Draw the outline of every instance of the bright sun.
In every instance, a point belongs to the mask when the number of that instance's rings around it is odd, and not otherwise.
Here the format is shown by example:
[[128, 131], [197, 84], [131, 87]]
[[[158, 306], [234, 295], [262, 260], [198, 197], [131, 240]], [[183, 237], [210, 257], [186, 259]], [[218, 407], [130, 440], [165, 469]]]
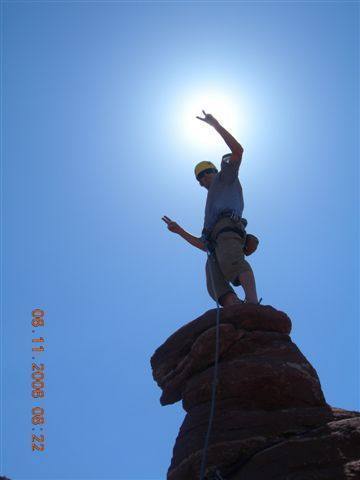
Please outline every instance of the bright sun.
[[199, 147], [204, 146], [212, 147], [219, 144], [219, 140], [218, 135], [214, 132], [213, 128], [195, 117], [197, 116], [204, 117], [202, 110], [213, 115], [221, 124], [235, 136], [242, 122], [237, 106], [232, 103], [230, 98], [215, 92], [208, 92], [204, 93], [200, 93], [187, 98], [185, 103], [182, 107], [182, 126], [187, 140], [193, 144], [196, 143]]

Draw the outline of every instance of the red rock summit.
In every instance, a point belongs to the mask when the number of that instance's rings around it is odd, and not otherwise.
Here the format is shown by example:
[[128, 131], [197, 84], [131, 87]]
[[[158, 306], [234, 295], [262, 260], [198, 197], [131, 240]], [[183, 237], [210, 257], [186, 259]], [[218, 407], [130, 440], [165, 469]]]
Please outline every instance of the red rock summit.
[[[330, 407], [325, 400], [317, 373], [290, 338], [291, 322], [286, 314], [269, 306], [243, 304], [220, 309], [219, 358], [215, 413], [207, 452], [206, 479], [216, 478], [214, 471], [218, 470], [224, 480], [327, 480], [360, 479], [360, 413]], [[151, 359], [153, 378], [162, 390], [161, 405], [168, 405], [181, 400], [186, 415], [176, 440], [166, 480], [199, 480], [201, 461], [210, 412], [211, 396], [215, 357], [216, 309], [213, 309], [179, 329], [157, 349]]]

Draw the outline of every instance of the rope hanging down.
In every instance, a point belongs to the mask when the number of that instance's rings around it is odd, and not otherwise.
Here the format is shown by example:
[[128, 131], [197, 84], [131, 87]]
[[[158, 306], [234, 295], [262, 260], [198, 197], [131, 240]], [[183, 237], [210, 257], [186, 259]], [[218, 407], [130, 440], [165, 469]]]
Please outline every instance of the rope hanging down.
[[[211, 281], [213, 290], [215, 294], [216, 300], [217, 309], [216, 318], [216, 331], [215, 360], [213, 381], [212, 386], [212, 390], [211, 405], [208, 425], [203, 451], [200, 473], [200, 480], [204, 480], [205, 473], [207, 452], [208, 446], [212, 425], [214, 414], [215, 406], [216, 388], [218, 381], [218, 367], [219, 345], [219, 333], [220, 313], [220, 309], [217, 295], [214, 283], [212, 272], [212, 267], [211, 263], [213, 259], [214, 260], [208, 247], [206, 245], [209, 262]], [[215, 480], [224, 480], [219, 471], [220, 470], [216, 470]]]
[[[219, 346], [219, 332], [220, 314], [220, 310], [217, 293], [215, 287], [213, 275], [211, 262], [216, 260], [215, 253], [211, 251], [206, 241], [205, 244], [209, 262], [209, 266], [212, 288], [215, 295], [217, 308], [216, 317], [216, 329], [215, 352], [215, 356], [214, 373], [212, 387], [211, 403], [209, 419], [207, 431], [204, 444], [201, 464], [200, 473], [200, 480], [205, 480], [205, 473], [207, 452], [214, 414], [215, 407], [216, 389], [218, 381], [218, 368]], [[225, 480], [222, 476], [219, 470], [216, 467], [214, 480]], [[261, 297], [258, 303], [259, 305], [262, 300]]]

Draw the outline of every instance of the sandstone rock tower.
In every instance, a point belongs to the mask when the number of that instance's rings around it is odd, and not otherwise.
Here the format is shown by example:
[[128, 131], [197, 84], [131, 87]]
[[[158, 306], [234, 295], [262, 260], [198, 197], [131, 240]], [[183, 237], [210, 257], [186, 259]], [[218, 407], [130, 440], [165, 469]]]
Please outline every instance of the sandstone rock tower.
[[[286, 314], [269, 306], [243, 304], [220, 309], [220, 322], [219, 363], [215, 413], [207, 454], [206, 479], [213, 480], [217, 469], [225, 480], [329, 480], [360, 479], [360, 414], [330, 407], [325, 400], [317, 373], [290, 338], [291, 322]], [[161, 405], [168, 405], [181, 400], [186, 415], [176, 440], [166, 480], [199, 480], [201, 460], [209, 417], [215, 353], [216, 309], [213, 309], [179, 329], [157, 349], [151, 359], [154, 379], [162, 390]]]

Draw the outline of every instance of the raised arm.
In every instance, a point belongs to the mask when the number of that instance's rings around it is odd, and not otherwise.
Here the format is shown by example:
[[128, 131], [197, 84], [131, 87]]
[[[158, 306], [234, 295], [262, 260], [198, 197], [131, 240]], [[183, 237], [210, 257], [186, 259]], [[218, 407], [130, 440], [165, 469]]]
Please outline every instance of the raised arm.
[[167, 225], [169, 230], [180, 235], [183, 238], [192, 245], [204, 251], [206, 251], [205, 245], [204, 244], [201, 239], [201, 237], [199, 238], [194, 236], [187, 232], [180, 226], [175, 222], [173, 221], [168, 217], [164, 215], [162, 219]]
[[212, 126], [221, 136], [232, 152], [232, 156], [230, 157], [230, 161], [238, 162], [239, 161], [241, 162], [243, 152], [243, 148], [237, 140], [210, 114], [206, 114], [203, 109], [204, 118], [197, 116], [197, 118]]

